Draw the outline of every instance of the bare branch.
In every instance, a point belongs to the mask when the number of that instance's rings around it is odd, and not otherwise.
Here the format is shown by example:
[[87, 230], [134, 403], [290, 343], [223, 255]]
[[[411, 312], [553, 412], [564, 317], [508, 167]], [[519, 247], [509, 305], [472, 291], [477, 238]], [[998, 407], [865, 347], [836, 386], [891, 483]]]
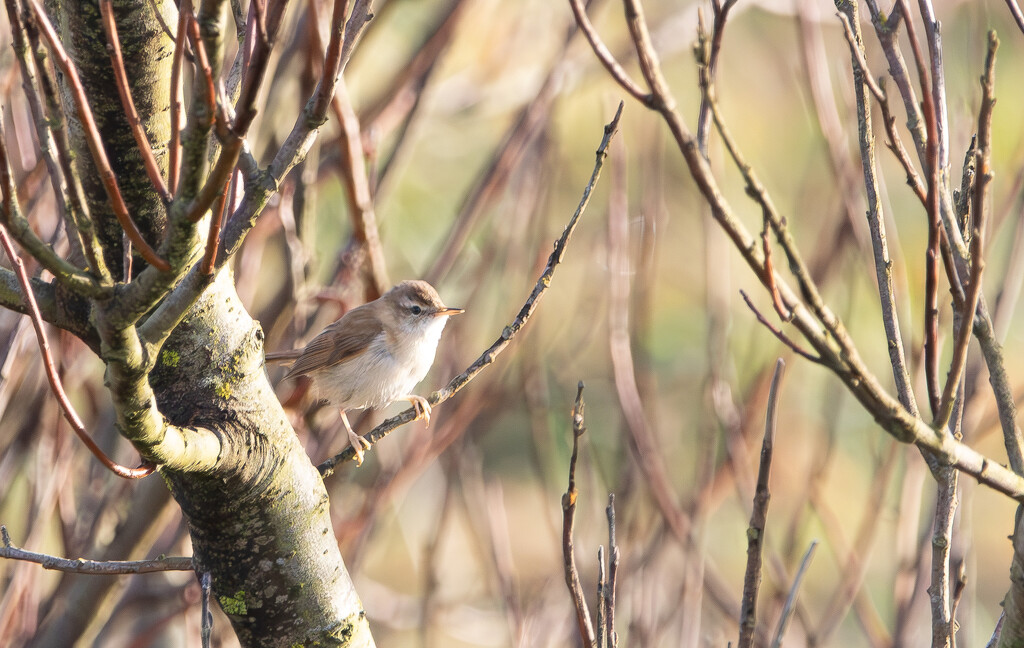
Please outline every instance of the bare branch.
[[100, 561], [81, 559], [68, 559], [21, 549], [12, 545], [6, 526], [0, 526], [0, 534], [2, 534], [2, 546], [0, 546], [0, 558], [36, 563], [45, 569], [71, 573], [103, 575], [139, 574], [172, 571], [189, 571], [194, 568], [192, 558], [188, 557], [168, 557], [149, 560], [129, 561]]
[[1018, 28], [1024, 33], [1024, 13], [1022, 13], [1021, 9], [1016, 0], [1005, 0], [1008, 8]]
[[871, 238], [876, 278], [889, 357], [898, 397], [904, 408], [914, 416], [919, 416], [918, 407], [906, 359], [893, 284], [892, 265], [889, 253], [878, 183], [876, 162], [869, 97], [865, 91], [866, 86], [879, 98], [884, 97], [879, 89], [873, 85], [865, 64], [862, 50], [863, 46], [857, 5], [853, 2], [836, 2], [852, 54], [853, 79], [855, 88], [858, 123], [858, 135], [863, 176], [867, 200], [867, 219]]
[[995, 56], [999, 42], [994, 31], [989, 31], [988, 48], [982, 82], [983, 95], [978, 124], [978, 142], [976, 156], [975, 186], [973, 192], [973, 234], [971, 238], [970, 273], [966, 297], [959, 315], [959, 330], [956, 331], [951, 364], [938, 409], [935, 413], [935, 426], [940, 429], [948, 426], [953, 410], [953, 400], [967, 362], [967, 355], [974, 319], [981, 293], [984, 264], [984, 250], [988, 208], [987, 204], [988, 186], [992, 179], [991, 160], [991, 123], [994, 104], [994, 74]]
[[602, 40], [587, 15], [581, 0], [569, 0], [573, 12], [577, 23], [598, 59], [620, 86], [636, 99], [647, 106], [652, 97], [630, 78], [628, 74], [616, 60]]
[[703, 12], [698, 9], [698, 46], [703, 49], [698, 53], [699, 67], [699, 82], [702, 88], [705, 88], [698, 114], [696, 133], [697, 141], [703, 155], [708, 158], [708, 143], [711, 121], [711, 115], [708, 97], [714, 97], [713, 85], [726, 22], [730, 9], [735, 5], [737, 0], [727, 0], [723, 5], [716, 1], [712, 4], [713, 18], [712, 34], [709, 41], [703, 29]]

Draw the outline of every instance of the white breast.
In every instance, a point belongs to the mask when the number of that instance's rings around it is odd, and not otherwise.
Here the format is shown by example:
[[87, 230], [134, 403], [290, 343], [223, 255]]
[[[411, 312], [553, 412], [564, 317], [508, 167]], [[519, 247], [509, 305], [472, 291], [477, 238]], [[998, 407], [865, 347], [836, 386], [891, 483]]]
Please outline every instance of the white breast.
[[412, 331], [403, 331], [389, 340], [384, 332], [374, 339], [367, 351], [340, 364], [317, 371], [312, 376], [319, 397], [342, 409], [381, 408], [403, 396], [410, 394], [414, 386], [424, 378], [434, 360], [438, 341], [448, 317], [435, 317]]

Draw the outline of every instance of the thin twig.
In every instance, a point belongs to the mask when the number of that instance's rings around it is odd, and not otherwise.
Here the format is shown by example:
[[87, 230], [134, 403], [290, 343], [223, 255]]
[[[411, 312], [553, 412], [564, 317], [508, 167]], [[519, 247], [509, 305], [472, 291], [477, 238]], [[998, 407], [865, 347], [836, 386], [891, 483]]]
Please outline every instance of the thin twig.
[[21, 549], [12, 544], [6, 526], [0, 526], [0, 534], [2, 541], [0, 548], [0, 558], [36, 563], [45, 569], [71, 573], [102, 575], [136, 574], [173, 571], [191, 571], [194, 567], [191, 557], [166, 557], [149, 560], [129, 561], [100, 561], [81, 559], [68, 559]]
[[795, 607], [796, 598], [801, 584], [819, 541], [813, 540], [803, 556], [800, 566], [794, 578], [793, 584], [790, 588], [779, 619], [773, 639], [771, 644], [771, 648], [780, 648], [782, 645], [782, 640]]
[[47, 42], [56, 64], [64, 74], [69, 86], [91, 155], [109, 199], [114, 214], [133, 244], [148, 263], [162, 272], [168, 272], [171, 266], [158, 255], [144, 239], [129, 213], [103, 145], [102, 139], [89, 106], [82, 84], [75, 67], [64, 50], [56, 33], [45, 13], [36, 0], [28, 0], [36, 19]]
[[772, 324], [754, 305], [745, 291], [740, 290], [741, 295], [748, 307], [755, 315], [759, 322], [763, 325], [784, 344], [800, 356], [817, 364], [823, 364], [822, 358], [816, 356], [805, 350], [793, 341], [783, 332]]
[[[708, 155], [708, 144], [711, 121], [711, 115], [708, 97], [714, 97], [713, 89], [717, 64], [721, 49], [725, 25], [730, 9], [736, 4], [737, 0], [726, 0], [724, 4], [717, 2], [712, 2], [713, 20], [712, 33], [709, 42], [705, 35], [697, 40], [707, 50], [700, 52], [699, 79], [701, 86], [706, 88], [706, 92], [702, 95], [702, 99], [698, 114], [696, 133], [697, 142], [702, 154], [706, 159]], [[703, 14], [699, 10], [698, 15], [698, 29], [702, 32]]]
[[573, 534], [576, 504], [578, 496], [575, 478], [579, 447], [579, 439], [585, 433], [583, 392], [584, 384], [580, 380], [572, 413], [573, 444], [568, 473], [568, 486], [561, 503], [563, 513], [562, 536], [562, 551], [564, 576], [575, 607], [580, 639], [588, 646], [592, 647], [596, 646], [596, 638], [576, 565]]
[[[502, 352], [530, 319], [537, 308], [541, 299], [550, 286], [556, 268], [562, 261], [570, 238], [587, 206], [606, 159], [609, 145], [617, 130], [623, 107], [621, 101], [614, 117], [604, 128], [604, 136], [597, 150], [594, 169], [575, 212], [555, 244], [546, 266], [530, 295], [511, 324], [505, 327], [496, 341], [462, 373], [451, 380], [446, 387], [434, 393], [427, 399], [431, 406], [435, 406], [449, 399], [464, 387]], [[415, 411], [411, 408], [398, 415], [384, 421], [363, 438], [372, 444], [387, 436], [392, 430], [415, 419]], [[356, 455], [351, 447], [318, 465], [321, 475], [325, 477], [331, 474], [339, 463], [353, 459]]]
[[768, 397], [764, 436], [763, 440], [753, 508], [747, 533], [747, 557], [740, 616], [738, 648], [748, 648], [753, 645], [756, 627], [756, 609], [758, 592], [761, 580], [761, 566], [767, 513], [770, 500], [769, 479], [777, 421], [777, 409], [779, 388], [786, 363], [779, 357], [776, 363]]
[[213, 218], [210, 224], [205, 251], [200, 270], [204, 275], [209, 276], [213, 273], [222, 228], [229, 201], [228, 196], [237, 179], [237, 171], [234, 179], [224, 184], [223, 190], [213, 207]]
[[0, 223], [0, 243], [6, 252], [18, 277], [43, 359], [45, 371], [52, 390], [65, 416], [75, 433], [99, 461], [114, 474], [127, 479], [137, 479], [150, 475], [156, 469], [152, 464], [146, 463], [135, 469], [124, 467], [112, 461], [92, 439], [88, 434], [83, 423], [67, 397], [54, 363], [43, 326], [43, 321], [22, 260], [15, 251], [7, 234], [6, 228]]
[[102, 18], [102, 25], [108, 41], [107, 49], [110, 56], [118, 92], [131, 130], [141, 156], [145, 170], [154, 188], [165, 203], [170, 202], [171, 196], [165, 184], [150, 144], [133, 101], [125, 68], [111, 0], [100, 0], [99, 5]]
[[940, 400], [938, 373], [938, 273], [942, 222], [940, 212], [940, 196], [939, 137], [936, 108], [932, 91], [932, 84], [928, 74], [929, 68], [922, 54], [913, 19], [905, 0], [898, 0], [897, 4], [901, 6], [907, 28], [907, 33], [915, 60], [922, 92], [922, 105], [927, 137], [925, 148], [927, 179], [926, 209], [928, 216], [928, 237], [925, 272], [924, 334], [925, 376], [931, 412], [935, 416], [939, 414]]
[[765, 219], [761, 235], [762, 248], [764, 257], [764, 276], [763, 280], [772, 298], [773, 307], [780, 318], [784, 321], [791, 321], [793, 314], [792, 310], [787, 307], [783, 301], [777, 287], [769, 237], [768, 220]]

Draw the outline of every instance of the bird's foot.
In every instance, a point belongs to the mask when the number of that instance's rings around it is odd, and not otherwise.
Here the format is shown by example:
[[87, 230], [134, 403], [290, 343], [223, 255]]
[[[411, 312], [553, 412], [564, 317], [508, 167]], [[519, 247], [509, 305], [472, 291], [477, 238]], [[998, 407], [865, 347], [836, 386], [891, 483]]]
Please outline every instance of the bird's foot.
[[429, 426], [431, 412], [432, 410], [430, 405], [426, 398], [416, 395], [408, 395], [401, 397], [405, 400], [409, 401], [413, 408], [416, 414], [414, 420], [424, 419], [426, 428]]
[[347, 434], [350, 444], [354, 451], [357, 467], [363, 463], [364, 455], [364, 450], [370, 449], [371, 445], [367, 440], [355, 433], [343, 408], [339, 412], [342, 422]]
[[367, 450], [371, 448], [371, 444], [364, 438], [355, 433], [352, 429], [347, 429], [348, 438], [355, 454], [355, 460], [358, 467], [362, 465], [364, 457], [364, 450]]

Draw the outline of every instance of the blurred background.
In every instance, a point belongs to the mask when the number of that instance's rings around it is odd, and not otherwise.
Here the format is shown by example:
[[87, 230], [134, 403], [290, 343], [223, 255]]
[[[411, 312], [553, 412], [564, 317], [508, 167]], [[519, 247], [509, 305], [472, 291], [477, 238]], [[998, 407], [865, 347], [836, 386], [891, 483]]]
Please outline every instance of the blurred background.
[[[777, 357], [785, 358], [766, 538], [758, 643], [768, 645], [801, 558], [818, 541], [784, 645], [917, 646], [929, 643], [928, 575], [934, 486], [917, 451], [891, 441], [827, 371], [795, 356], [758, 322], [739, 296], [741, 288], [773, 322], [771, 301], [707, 213], [664, 123], [613, 84], [573, 25], [569, 3], [546, 0], [391, 0], [375, 3], [375, 17], [346, 72], [347, 92], [357, 119], [390, 280], [428, 278], [449, 305], [467, 309], [445, 329], [435, 366], [417, 393], [429, 394], [468, 366], [518, 313], [589, 179], [596, 149], [620, 99], [626, 99], [620, 130], [601, 180], [536, 315], [508, 350], [456, 397], [435, 409], [430, 426], [407, 424], [375, 446], [361, 468], [347, 465], [326, 480], [338, 539], [380, 646], [568, 646], [580, 643], [561, 559], [561, 506], [572, 443], [570, 412], [579, 380], [585, 381], [586, 423], [577, 470], [576, 552], [581, 579], [591, 605], [596, 601], [598, 546], [609, 544], [605, 507], [614, 492], [620, 553], [615, 616], [620, 646], [723, 646], [736, 639], [748, 524], [771, 374]], [[850, 209], [838, 187], [843, 172], [860, 173], [848, 47], [831, 3], [810, 0], [741, 2], [731, 12], [717, 74], [718, 97], [729, 127], [788, 222], [830, 305], [847, 324], [866, 363], [892, 389], [863, 211]], [[74, 438], [50, 396], [27, 318], [0, 311], [0, 518], [17, 546], [61, 556], [118, 559], [190, 554], [187, 530], [158, 477], [130, 484], [109, 476]], [[348, 159], [336, 114], [248, 239], [234, 269], [240, 295], [265, 332], [269, 351], [298, 347], [363, 298], [345, 171]], [[1002, 1], [934, 3], [942, 27], [954, 178], [976, 127], [987, 30], [996, 29], [1002, 40], [996, 67], [991, 234], [984, 286], [991, 301], [1006, 294], [1005, 350], [1015, 387], [1024, 385], [1020, 318], [1012, 309], [1020, 282], [1021, 174], [1024, 167], [1024, 39]], [[68, 646], [199, 646], [199, 590], [191, 573], [111, 577], [62, 576], [28, 564], [0, 562], [0, 644], [29, 645], [41, 626], [99, 601]], [[957, 615], [961, 645], [984, 645], [993, 630], [1008, 583], [1014, 503], [964, 478], [952, 557], [964, 575]], [[904, 336], [919, 390], [926, 219], [898, 164], [885, 148], [875, 114], [884, 204]], [[312, 85], [311, 28], [325, 29], [331, 6], [315, 1], [293, 4], [251, 146], [262, 164], [285, 136]], [[644, 3], [665, 74], [691, 129], [700, 100], [693, 50], [700, 2], [649, 0]], [[136, 459], [114, 430], [100, 362], [76, 339], [51, 329], [66, 387], [91, 431], [124, 464]], [[345, 448], [335, 411], [317, 405], [274, 366], [269, 373], [314, 464]], [[20, 180], [26, 184], [37, 165], [6, 24], [0, 66], [6, 124]], [[966, 442], [998, 462], [1006, 461], [987, 378], [973, 347], [968, 378], [981, 386], [964, 417]], [[760, 231], [761, 215], [714, 133], [709, 153], [722, 189], [751, 231]], [[619, 3], [594, 1], [588, 11], [612, 52], [639, 79]], [[638, 451], [626, 404], [638, 397], [655, 453]], [[43, 186], [32, 219], [44, 235], [56, 231]], [[887, 68], [870, 26], [864, 22], [869, 65], [876, 77]], [[238, 645], [219, 609], [214, 626], [215, 646]], [[396, 406], [361, 417], [362, 432], [401, 409]], [[943, 292], [944, 365], [948, 364], [950, 307]], [[612, 363], [612, 349], [630, 351], [631, 363]]]

